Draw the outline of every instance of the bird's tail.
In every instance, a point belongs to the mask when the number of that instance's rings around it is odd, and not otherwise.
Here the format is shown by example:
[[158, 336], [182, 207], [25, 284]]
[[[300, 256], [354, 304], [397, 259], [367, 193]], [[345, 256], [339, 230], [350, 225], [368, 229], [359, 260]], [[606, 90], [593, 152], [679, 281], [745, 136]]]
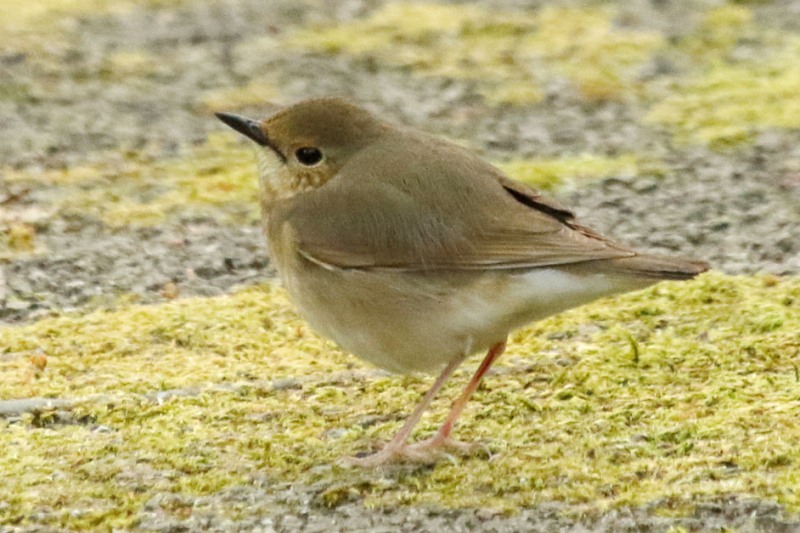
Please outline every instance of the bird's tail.
[[637, 254], [636, 256], [624, 258], [612, 259], [608, 261], [608, 266], [616, 273], [639, 277], [652, 280], [685, 280], [693, 278], [709, 269], [708, 263], [701, 261], [647, 254]]

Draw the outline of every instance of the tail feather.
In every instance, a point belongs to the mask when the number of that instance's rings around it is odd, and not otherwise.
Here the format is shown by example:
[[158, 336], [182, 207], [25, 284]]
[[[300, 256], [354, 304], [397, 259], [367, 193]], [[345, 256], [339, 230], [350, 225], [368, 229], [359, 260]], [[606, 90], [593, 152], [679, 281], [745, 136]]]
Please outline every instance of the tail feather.
[[710, 268], [708, 263], [701, 261], [680, 258], [646, 254], [639, 254], [633, 257], [613, 259], [608, 261], [608, 265], [615, 272], [656, 280], [688, 280], [706, 271]]

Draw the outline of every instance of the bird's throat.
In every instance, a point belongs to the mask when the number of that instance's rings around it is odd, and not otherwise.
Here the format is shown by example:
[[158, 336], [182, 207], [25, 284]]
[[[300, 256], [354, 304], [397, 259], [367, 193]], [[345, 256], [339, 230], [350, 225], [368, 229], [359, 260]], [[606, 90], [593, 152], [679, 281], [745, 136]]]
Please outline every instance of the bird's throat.
[[257, 150], [258, 170], [259, 178], [260, 200], [262, 211], [262, 216], [266, 215], [274, 203], [287, 198], [298, 192], [293, 184], [293, 180], [289, 169], [280, 157], [274, 151], [269, 148], [262, 148]]

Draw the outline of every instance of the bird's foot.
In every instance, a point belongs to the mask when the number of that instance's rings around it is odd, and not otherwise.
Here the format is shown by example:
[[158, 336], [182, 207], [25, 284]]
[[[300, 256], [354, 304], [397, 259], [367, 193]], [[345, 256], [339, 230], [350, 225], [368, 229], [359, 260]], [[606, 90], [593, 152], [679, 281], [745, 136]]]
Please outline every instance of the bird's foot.
[[390, 442], [379, 451], [369, 456], [348, 458], [344, 460], [346, 465], [370, 468], [398, 462], [410, 462], [426, 464], [435, 463], [438, 459], [445, 458], [455, 462], [454, 452], [459, 455], [473, 455], [477, 453], [485, 453], [487, 457], [491, 455], [487, 447], [479, 443], [470, 443], [459, 441], [438, 434], [430, 438], [413, 444], [398, 443]]

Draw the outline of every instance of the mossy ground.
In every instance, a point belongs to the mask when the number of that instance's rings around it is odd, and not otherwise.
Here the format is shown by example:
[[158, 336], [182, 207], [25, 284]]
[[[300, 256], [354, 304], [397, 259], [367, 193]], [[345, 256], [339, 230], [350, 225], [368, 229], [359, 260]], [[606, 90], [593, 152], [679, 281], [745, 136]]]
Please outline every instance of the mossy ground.
[[[205, 145], [186, 149], [181, 157], [159, 161], [138, 158], [135, 154], [109, 154], [107, 158], [94, 164], [44, 170], [37, 173], [6, 170], [6, 180], [23, 185], [44, 185], [60, 193], [52, 195], [52, 205], [47, 207], [54, 212], [78, 212], [95, 216], [111, 227], [155, 225], [169, 218], [197, 215], [209, 216], [228, 223], [252, 222], [259, 218], [257, 181], [253, 177], [255, 153], [252, 147], [226, 134], [211, 136]], [[651, 171], [657, 164], [639, 165], [634, 155], [603, 157], [583, 154], [575, 157], [524, 159], [497, 163], [510, 176], [544, 190], [553, 191], [564, 185], [613, 176], [632, 176], [644, 167]], [[7, 237], [9, 252], [29, 249], [21, 243], [9, 224], [5, 230]], [[0, 236], [4, 228], [0, 218]]]
[[546, 7], [536, 14], [499, 10], [488, 10], [483, 7], [413, 3], [389, 3], [364, 18], [350, 24], [299, 31], [290, 41], [296, 45], [328, 53], [342, 52], [407, 69], [414, 73], [474, 80], [488, 101], [495, 104], [532, 104], [544, 98], [543, 82], [555, 76], [566, 76], [586, 98], [599, 100], [619, 98], [633, 84], [636, 70], [664, 43], [658, 32], [635, 31], [612, 27], [613, 10], [601, 8]]
[[[360, 471], [336, 465], [339, 458], [368, 450], [373, 442], [391, 436], [431, 380], [378, 375], [311, 332], [293, 312], [282, 291], [271, 286], [253, 287], [221, 298], [181, 300], [162, 305], [44, 320], [28, 326], [0, 329], [1, 398], [52, 397], [76, 399], [71, 415], [44, 411], [4, 425], [0, 438], [4, 450], [1, 523], [22, 520], [30, 510], [70, 501], [70, 511], [52, 518], [59, 526], [129, 525], [139, 507], [161, 490], [203, 497], [262, 473], [275, 482], [318, 486], [319, 505], [335, 506], [344, 499], [363, 498], [366, 505], [431, 504], [453, 507], [482, 506], [510, 511], [545, 501], [564, 501], [592, 513], [612, 507], [658, 502], [662, 513], [679, 513], [714, 496], [744, 494], [775, 500], [793, 510], [800, 510], [800, 425], [796, 417], [800, 391], [797, 362], [800, 351], [800, 278], [706, 276], [690, 283], [669, 284], [573, 310], [513, 334], [508, 353], [475, 396], [457, 430], [458, 438], [485, 442], [493, 456], [444, 460], [432, 467]], [[417, 436], [432, 432], [446, 411], [448, 401], [440, 399], [422, 424]], [[442, 397], [452, 398], [474, 366], [473, 360], [447, 385]], [[29, 359], [34, 353], [47, 356], [47, 368], [41, 372]]]
[[554, 191], [566, 185], [571, 186], [579, 186], [582, 181], [596, 180], [608, 177], [634, 176], [643, 172], [656, 172], [657, 164], [652, 162], [648, 165], [641, 165], [634, 155], [629, 154], [616, 157], [603, 157], [585, 154], [575, 157], [566, 157], [554, 159], [520, 159], [499, 163], [498, 166], [511, 177], [545, 191]]
[[12, 179], [40, 181], [61, 187], [64, 193], [56, 199], [57, 208], [62, 211], [75, 211], [95, 216], [111, 227], [157, 224], [169, 217], [197, 214], [216, 217], [227, 222], [253, 221], [257, 218], [257, 185], [253, 177], [254, 152], [252, 148], [227, 135], [214, 135], [203, 146], [186, 148], [182, 156], [165, 160], [139, 160], [134, 153], [127, 157], [111, 156], [99, 164], [46, 171], [40, 175], [15, 173]]
[[[124, 296], [113, 310], [89, 313], [85, 307], [52, 319], [25, 315], [30, 324], [0, 327], [0, 401], [36, 397], [67, 399], [71, 403], [0, 420], [0, 523], [90, 530], [137, 526], [152, 504], [179, 520], [193, 515], [195, 499], [262, 482], [272, 491], [289, 486], [313, 495], [312, 506], [331, 507], [352, 501], [375, 507], [495, 508], [511, 513], [558, 501], [580, 517], [644, 505], [655, 514], [687, 516], [698, 503], [733, 496], [776, 501], [792, 512], [800, 511], [800, 424], [796, 421], [800, 396], [800, 278], [713, 274], [690, 283], [668, 284], [568, 312], [515, 333], [507, 353], [476, 394], [456, 431], [457, 438], [484, 441], [493, 456], [448, 459], [431, 466], [364, 471], [340, 467], [337, 459], [366, 451], [393, 434], [429, 384], [431, 379], [389, 376], [367, 366], [316, 336], [295, 313], [281, 290], [270, 285], [248, 287], [219, 298], [180, 299], [154, 306], [130, 306]], [[797, 130], [797, 32], [765, 26], [757, 2], [697, 2], [685, 26], [665, 31], [624, 2], [555, 4], [524, 12], [494, 5], [400, 2], [365, 4], [362, 11], [312, 18], [266, 31], [266, 22], [234, 36], [206, 32], [199, 26], [221, 27], [211, 7], [184, 42], [146, 34], [121, 44], [109, 38], [99, 50], [81, 32], [108, 17], [146, 9], [154, 22], [163, 13], [180, 28], [193, 11], [173, 11], [188, 0], [81, 0], [11, 1], [0, 19], [0, 51], [10, 70], [23, 57], [24, 73], [17, 79], [0, 79], [0, 110], [49, 108], [33, 120], [35, 136], [13, 146], [24, 153], [26, 141], [39, 148], [0, 170], [0, 303], [4, 303], [4, 265], [34, 270], [27, 258], [56, 253], [39, 239], [65, 221], [96, 220], [110, 234], [204, 218], [226, 228], [258, 224], [253, 149], [230, 132], [209, 134], [212, 110], [258, 113], [263, 100], [293, 101], [318, 86], [343, 90], [391, 75], [384, 107], [426, 106], [417, 93], [393, 100], [432, 81], [437, 91], [457, 94], [425, 118], [451, 120], [448, 133], [483, 151], [463, 125], [491, 114], [501, 117], [491, 125], [534, 142], [548, 136], [534, 123], [552, 112], [567, 123], [589, 116], [586, 134], [552, 138], [543, 157], [519, 143], [494, 159], [509, 175], [553, 192], [607, 177], [671, 176], [684, 170], [665, 167], [663, 152], [687, 148], [693, 165], [696, 145], [745, 150], [763, 133]], [[114, 148], [48, 157], [61, 145], [34, 144], [75, 103], [62, 95], [63, 85], [84, 96], [92, 83], [107, 84], [120, 117], [140, 113], [146, 117], [142, 143], [131, 142], [124, 130], [102, 132], [118, 141]], [[153, 87], [139, 82], [163, 79], [166, 86], [192, 76], [197, 78], [158, 125], [153, 101], [136, 100]], [[433, 432], [476, 363], [474, 358], [449, 383], [415, 437]], [[315, 71], [304, 87], [293, 80], [309, 55], [345, 69], [345, 81], [333, 82], [335, 69]], [[181, 125], [169, 144], [150, 139], [182, 113], [191, 115], [200, 134]], [[614, 128], [631, 128], [646, 140], [638, 151], [614, 142]], [[122, 290], [98, 268], [90, 276], [107, 295]], [[790, 198], [797, 167], [787, 156], [784, 191]], [[221, 514], [236, 519], [246, 502], [222, 504]], [[259, 12], [254, 1], [226, 21]], [[227, 57], [223, 74], [208, 68]], [[0, 145], [23, 137], [16, 128]], [[64, 288], [75, 280], [58, 270]], [[9, 281], [10, 303], [20, 295]], [[204, 259], [224, 261], [214, 249]], [[627, 114], [603, 121], [622, 107]], [[209, 0], [207, 6], [239, 4]]]
[[[418, 75], [470, 80], [489, 105], [532, 105], [546, 97], [545, 87], [567, 83], [583, 102], [636, 101], [647, 109], [643, 122], [672, 130], [678, 142], [703, 142], [723, 147], [749, 140], [767, 128], [799, 128], [796, 94], [800, 88], [796, 62], [800, 40], [786, 33], [767, 33], [755, 23], [749, 7], [735, 3], [700, 10], [696, 24], [669, 42], [656, 30], [632, 29], [625, 11], [614, 5], [581, 8], [552, 6], [533, 12], [431, 3], [395, 3], [389, 2], [346, 24], [301, 28], [280, 37], [256, 36], [239, 43], [233, 52], [255, 55], [284, 46], [331, 54], [345, 54]], [[122, 149], [69, 167], [0, 171], [7, 181], [38, 182], [56, 189], [51, 198], [56, 211], [88, 213], [113, 226], [157, 224], [171, 215], [208, 215], [226, 222], [254, 221], [257, 217], [250, 150], [227, 136], [212, 135], [204, 146], [180, 148], [180, 155], [165, 162]], [[615, 155], [584, 153], [577, 156], [511, 161], [503, 168], [543, 189], [553, 190], [565, 181], [635, 173], [637, 160], [658, 160], [650, 154]], [[70, 17], [115, 13], [134, 8], [131, 1], [72, 0], [53, 4], [14, 2], [0, 29], [23, 33], [37, 43], [49, 32], [70, 37]], [[228, 86], [204, 89], [191, 101], [197, 113], [258, 107], [264, 100], [291, 101], [267, 75]], [[115, 50], [95, 66], [95, 74], [116, 81], [146, 77], [162, 72], [158, 56], [143, 48]], [[36, 246], [18, 246], [10, 225], [0, 220], [0, 246], [5, 257], [28, 253]], [[0, 84], [0, 100], [19, 100], [21, 92], [44, 95], [47, 88]], [[46, 50], [31, 54], [34, 61], [46, 60], [48, 76], [56, 75], [60, 52]], [[677, 76], [653, 77], [646, 73], [665, 60], [684, 67]], [[148, 7], [180, 5], [179, 1], [149, 0]], [[745, 42], [752, 48], [736, 55]], [[14, 45], [24, 51], [27, 41]]]
[[[563, 81], [585, 101], [640, 100], [651, 108], [646, 121], [671, 127], [679, 141], [692, 140], [722, 146], [739, 143], [768, 128], [799, 128], [796, 96], [800, 78], [797, 71], [798, 40], [792, 34], [759, 29], [748, 6], [735, 4], [707, 5], [698, 10], [698, 21], [668, 42], [659, 31], [631, 30], [623, 6], [581, 7], [545, 7], [535, 13], [431, 3], [390, 3], [349, 24], [301, 30], [288, 40], [291, 44], [326, 53], [345, 54], [425, 75], [473, 80], [489, 104], [531, 105], [546, 97], [546, 87]], [[665, 97], [662, 79], [651, 72], [664, 67], [682, 70], [672, 80], [675, 86]]]
[[[3, 5], [4, 13], [0, 23], [0, 51], [11, 53], [32, 52], [37, 55], [49, 55], [64, 44], [59, 41], [79, 17], [94, 16], [112, 13], [120, 13], [137, 7], [164, 7], [179, 5], [184, 0], [38, 0], [34, 2], [23, 0], [6, 0]], [[52, 37], [48, 40], [41, 37]]]
[[795, 59], [800, 56], [800, 38], [783, 42], [780, 48], [765, 60], [758, 58], [730, 63], [714, 62], [701, 74], [678, 83], [677, 90], [653, 107], [646, 119], [651, 122], [665, 124], [675, 129], [677, 141], [685, 143], [701, 141], [720, 147], [740, 145], [753, 139], [759, 133], [769, 128], [800, 128], [800, 104], [796, 96], [800, 91], [800, 67]]

